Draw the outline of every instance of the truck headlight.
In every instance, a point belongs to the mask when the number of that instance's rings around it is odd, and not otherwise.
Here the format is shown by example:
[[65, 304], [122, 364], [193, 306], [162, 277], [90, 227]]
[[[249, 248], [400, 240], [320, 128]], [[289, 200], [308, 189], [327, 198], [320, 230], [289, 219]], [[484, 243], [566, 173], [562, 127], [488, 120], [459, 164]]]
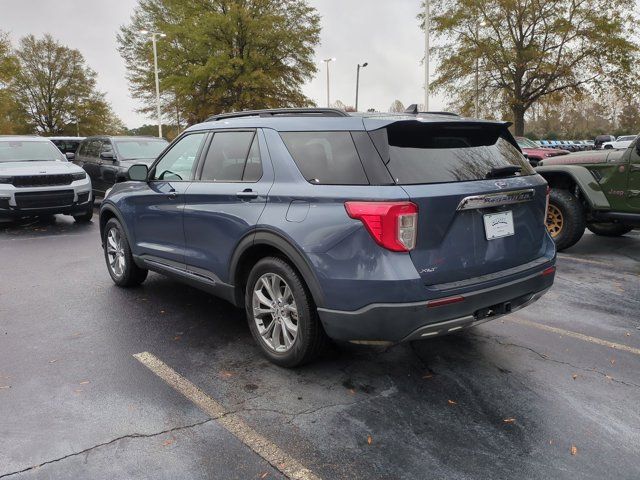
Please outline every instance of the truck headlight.
[[9, 176], [0, 176], [0, 184], [11, 184], [13, 180], [13, 178]]
[[82, 180], [86, 178], [86, 174], [87, 173], [83, 172], [72, 173], [72, 179], [73, 181]]

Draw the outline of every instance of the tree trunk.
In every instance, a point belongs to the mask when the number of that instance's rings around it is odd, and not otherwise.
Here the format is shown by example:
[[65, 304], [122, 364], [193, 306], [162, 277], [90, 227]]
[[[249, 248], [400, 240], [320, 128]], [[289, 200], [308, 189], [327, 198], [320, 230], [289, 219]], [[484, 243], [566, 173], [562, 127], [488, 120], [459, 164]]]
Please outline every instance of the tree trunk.
[[514, 130], [515, 136], [524, 136], [525, 122], [524, 118], [525, 110], [523, 106], [519, 105], [512, 106], [512, 110], [514, 122]]

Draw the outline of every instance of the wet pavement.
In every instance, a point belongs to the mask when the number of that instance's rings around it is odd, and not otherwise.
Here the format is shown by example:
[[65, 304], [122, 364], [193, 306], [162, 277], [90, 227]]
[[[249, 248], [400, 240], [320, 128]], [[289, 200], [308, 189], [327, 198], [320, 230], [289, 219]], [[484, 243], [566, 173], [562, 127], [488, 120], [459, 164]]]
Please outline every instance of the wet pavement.
[[[284, 478], [284, 462], [294, 459], [322, 479], [423, 479], [427, 478], [492, 479], [522, 478], [533, 479], [638, 479], [640, 473], [640, 231], [615, 240], [587, 234], [578, 245], [559, 255], [556, 285], [542, 300], [522, 311], [461, 334], [387, 348], [335, 345], [315, 364], [289, 371], [266, 362], [254, 345], [242, 312], [204, 293], [152, 273], [140, 288], [125, 290], [114, 287], [107, 273], [99, 242], [97, 224], [79, 225], [60, 215], [52, 221], [0, 225], [0, 478], [186, 478], [263, 479]], [[148, 351], [226, 410], [223, 418], [214, 419], [132, 356]], [[256, 442], [233, 434], [223, 419], [240, 421], [264, 442], [288, 454], [281, 464], [272, 465], [256, 452]]]

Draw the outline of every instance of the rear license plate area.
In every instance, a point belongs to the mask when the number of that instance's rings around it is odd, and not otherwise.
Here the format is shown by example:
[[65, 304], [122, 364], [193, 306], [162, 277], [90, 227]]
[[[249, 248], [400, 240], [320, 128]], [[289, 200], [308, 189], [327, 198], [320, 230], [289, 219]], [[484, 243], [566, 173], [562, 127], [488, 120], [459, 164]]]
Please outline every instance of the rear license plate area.
[[514, 224], [512, 210], [483, 215], [486, 239], [491, 240], [512, 236], [515, 234]]

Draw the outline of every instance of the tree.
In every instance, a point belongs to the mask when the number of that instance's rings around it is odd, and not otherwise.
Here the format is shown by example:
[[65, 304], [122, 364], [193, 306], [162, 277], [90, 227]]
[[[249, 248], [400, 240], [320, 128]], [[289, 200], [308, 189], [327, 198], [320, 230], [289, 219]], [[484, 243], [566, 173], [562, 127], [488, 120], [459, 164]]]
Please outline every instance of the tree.
[[390, 107], [389, 110], [390, 113], [400, 113], [404, 112], [406, 108], [400, 100], [395, 100]]
[[620, 134], [636, 134], [640, 133], [640, 104], [636, 101], [628, 101], [623, 107], [618, 118], [618, 130]]
[[18, 65], [17, 60], [13, 54], [11, 44], [7, 34], [0, 32], [0, 134], [9, 134], [16, 133], [16, 103], [12, 93], [9, 87], [10, 83], [17, 73], [18, 69]]
[[82, 54], [59, 43], [49, 35], [37, 40], [32, 34], [21, 40], [15, 53], [19, 67], [15, 76], [11, 83], [11, 89], [17, 103], [28, 121], [31, 130], [46, 135], [51, 135], [67, 133], [75, 134], [79, 125], [83, 135], [114, 132], [123, 128], [122, 122], [116, 118], [101, 92], [96, 90], [96, 73], [86, 66]]
[[155, 105], [155, 92], [152, 51], [149, 38], [138, 34], [140, 30], [161, 32], [167, 35], [159, 40], [158, 59], [164, 113], [174, 118], [177, 109], [181, 111], [181, 118], [190, 124], [205, 120], [209, 115], [236, 110], [264, 108], [309, 106], [314, 103], [302, 93], [301, 86], [313, 77], [317, 70], [313, 55], [315, 46], [319, 43], [320, 17], [306, 0], [139, 0], [129, 25], [122, 27], [117, 37], [120, 53], [125, 60], [132, 95], [143, 102], [142, 113], [154, 112]]
[[638, 91], [637, 76], [631, 73], [637, 64], [638, 47], [633, 41], [635, 16], [620, 13], [635, 11], [635, 0], [486, 0], [433, 0], [432, 31], [436, 38], [436, 45], [433, 50], [439, 60], [438, 75], [432, 87], [442, 90], [455, 99], [466, 98], [467, 102], [476, 98], [476, 77], [478, 86], [486, 89], [489, 97], [501, 99], [513, 117], [515, 133], [522, 136], [524, 130], [525, 115], [534, 103], [554, 93], [565, 92], [576, 94], [597, 90], [608, 85], [624, 91]]

